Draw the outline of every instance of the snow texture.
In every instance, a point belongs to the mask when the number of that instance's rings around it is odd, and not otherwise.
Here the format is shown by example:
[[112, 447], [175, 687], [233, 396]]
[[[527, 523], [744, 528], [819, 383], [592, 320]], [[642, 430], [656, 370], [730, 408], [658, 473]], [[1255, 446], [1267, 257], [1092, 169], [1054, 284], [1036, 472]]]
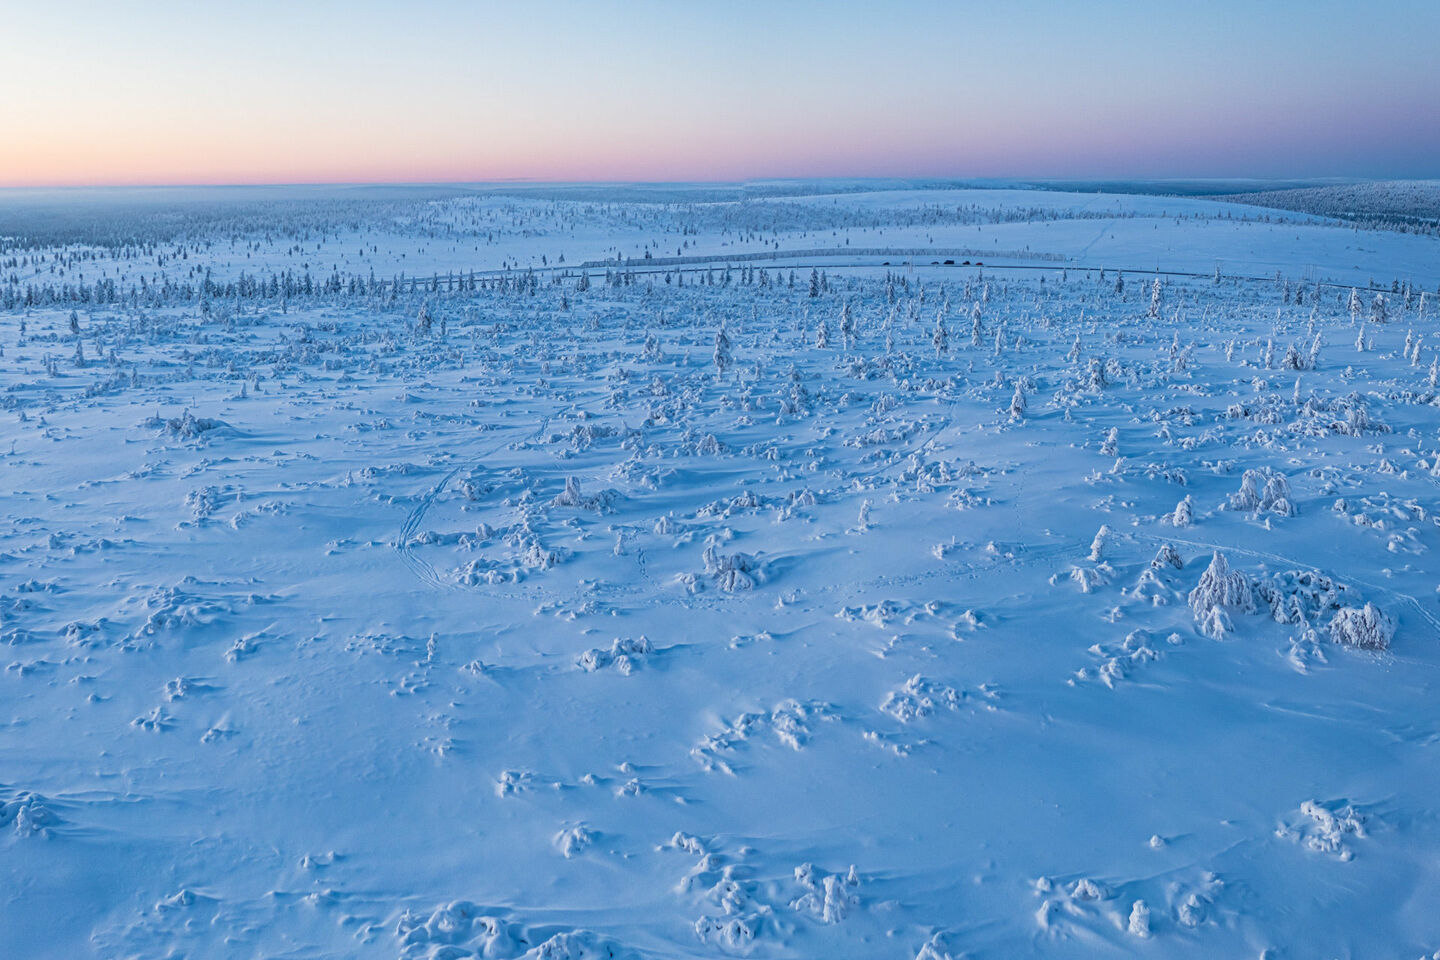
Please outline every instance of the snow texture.
[[1293, 212], [1214, 199], [851, 182], [463, 188], [178, 194], [168, 213], [78, 200], [63, 218], [7, 212], [0, 242], [0, 855], [2, 955], [27, 958], [293, 957], [560, 960], [701, 958], [1433, 957], [1440, 948], [1440, 592], [1440, 400], [1435, 387], [1440, 239], [1418, 219], [1397, 221], [1394, 200], [1434, 194], [1380, 189], [1290, 196]]

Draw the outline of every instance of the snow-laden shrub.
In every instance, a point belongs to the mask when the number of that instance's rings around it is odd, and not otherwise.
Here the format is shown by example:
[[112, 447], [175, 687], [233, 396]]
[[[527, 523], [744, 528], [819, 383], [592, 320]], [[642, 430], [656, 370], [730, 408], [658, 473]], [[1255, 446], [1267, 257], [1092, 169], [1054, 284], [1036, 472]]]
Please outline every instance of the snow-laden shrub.
[[555, 846], [566, 859], [570, 859], [586, 850], [595, 840], [595, 833], [582, 824], [577, 824], [559, 832], [554, 839]]
[[796, 882], [807, 891], [791, 901], [790, 906], [796, 911], [810, 914], [826, 924], [840, 923], [851, 908], [859, 902], [855, 892], [860, 884], [858, 873], [853, 864], [844, 876], [837, 874], [824, 874], [808, 863], [795, 867], [794, 874]]
[[929, 941], [922, 945], [914, 960], [957, 960], [956, 956], [948, 951], [940, 933], [934, 933]]
[[193, 440], [201, 438], [212, 431], [230, 426], [222, 420], [209, 418], [198, 418], [186, 410], [181, 417], [167, 419], [155, 416], [145, 421], [145, 426], [154, 429], [161, 430], [178, 439]]
[[1151, 562], [1151, 567], [1158, 570], [1168, 566], [1177, 569], [1183, 569], [1184, 564], [1173, 544], [1165, 543], [1158, 550]]
[[44, 805], [45, 798], [38, 794], [26, 791], [22, 791], [12, 795], [9, 800], [0, 800], [0, 828], [13, 825], [14, 833], [19, 836], [48, 835], [50, 829], [58, 824], [60, 820]]
[[762, 578], [761, 563], [754, 557], [746, 553], [719, 554], [712, 544], [706, 547], [702, 556], [706, 573], [712, 577], [717, 587], [724, 592], [739, 592], [752, 589]]
[[1183, 499], [1178, 502], [1169, 518], [1172, 525], [1176, 527], [1189, 527], [1193, 521], [1193, 512], [1192, 499], [1190, 495], [1186, 495]]
[[1341, 609], [1350, 595], [1348, 588], [1316, 570], [1289, 570], [1278, 572], [1256, 584], [1255, 593], [1258, 601], [1269, 605], [1272, 619], [1278, 623], [1307, 624], [1317, 623]]
[[1220, 641], [1233, 632], [1234, 628], [1233, 622], [1223, 607], [1217, 606], [1209, 609], [1198, 621], [1199, 630], [1204, 636]]
[[[479, 906], [466, 901], [456, 901], [437, 908], [427, 918], [407, 912], [399, 919], [395, 933], [402, 943], [402, 956], [418, 956], [436, 946], [457, 947], [462, 944], [478, 953], [504, 954], [517, 949], [517, 933], [503, 918], [485, 915]], [[464, 955], [452, 951], [451, 956]]]
[[1366, 815], [1349, 804], [1333, 803], [1328, 805], [1309, 799], [1301, 804], [1298, 817], [1289, 823], [1282, 822], [1275, 832], [1277, 837], [1299, 843], [1314, 853], [1332, 855], [1343, 861], [1351, 861], [1354, 855], [1346, 840], [1367, 838]]
[[633, 671], [636, 661], [650, 654], [654, 648], [644, 635], [637, 638], [615, 638], [610, 648], [593, 648], [582, 653], [577, 659], [577, 666], [588, 672], [594, 672], [611, 667], [623, 675], [629, 676]]
[[1261, 504], [1260, 486], [1264, 481], [1264, 474], [1259, 470], [1246, 470], [1243, 474], [1240, 491], [1229, 496], [1229, 508], [1236, 510], [1257, 510]]
[[585, 496], [581, 494], [578, 479], [572, 476], [566, 478], [564, 490], [551, 501], [551, 507], [570, 507], [603, 513], [611, 511], [615, 495], [614, 490], [606, 490], [594, 496]]
[[946, 685], [917, 674], [909, 679], [900, 690], [890, 692], [880, 709], [906, 723], [929, 716], [938, 709], [959, 710], [964, 694]]
[[1330, 638], [1335, 642], [1364, 649], [1383, 650], [1388, 648], [1394, 632], [1393, 620], [1368, 601], [1363, 607], [1345, 607], [1337, 611], [1329, 626]]
[[1391, 431], [1387, 425], [1372, 417], [1362, 398], [1358, 394], [1336, 400], [1332, 406], [1333, 411], [1339, 414], [1340, 418], [1331, 423], [1330, 428], [1333, 432], [1349, 436], [1361, 436], [1367, 433], [1387, 433]]
[[1295, 511], [1287, 478], [1283, 475], [1268, 468], [1247, 470], [1243, 473], [1240, 491], [1229, 496], [1229, 509], [1255, 512], [1269, 512], [1284, 517], [1294, 516]]
[[[1102, 563], [1095, 567], [1072, 567], [1069, 574], [1070, 580], [1078, 585], [1083, 593], [1092, 593], [1096, 587], [1108, 583], [1108, 573], [1110, 569], [1106, 564]], [[1057, 582], [1058, 576], [1051, 578], [1052, 583]]]

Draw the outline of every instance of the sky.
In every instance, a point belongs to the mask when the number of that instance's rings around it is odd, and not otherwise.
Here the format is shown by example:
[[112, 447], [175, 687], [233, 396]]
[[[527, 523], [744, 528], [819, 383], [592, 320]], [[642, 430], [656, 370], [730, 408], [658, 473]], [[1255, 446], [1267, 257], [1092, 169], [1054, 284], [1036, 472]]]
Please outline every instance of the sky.
[[374, 182], [575, 181], [707, 181], [836, 176], [1094, 178], [1233, 177], [1440, 177], [1440, 0], [1286, 0], [891, 2], [684, 2], [269, 0], [198, 3], [193, 0], [0, 0], [0, 186]]

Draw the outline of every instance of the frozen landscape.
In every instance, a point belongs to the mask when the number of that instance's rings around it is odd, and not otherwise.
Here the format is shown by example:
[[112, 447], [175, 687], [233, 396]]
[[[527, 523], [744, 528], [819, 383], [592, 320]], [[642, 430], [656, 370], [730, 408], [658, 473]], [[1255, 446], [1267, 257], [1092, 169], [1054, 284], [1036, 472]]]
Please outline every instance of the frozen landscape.
[[1246, 199], [895, 180], [729, 184], [0, 191], [0, 953], [17, 958], [218, 957], [557, 960], [697, 958], [1440, 958], [1440, 184], [1244, 191]]

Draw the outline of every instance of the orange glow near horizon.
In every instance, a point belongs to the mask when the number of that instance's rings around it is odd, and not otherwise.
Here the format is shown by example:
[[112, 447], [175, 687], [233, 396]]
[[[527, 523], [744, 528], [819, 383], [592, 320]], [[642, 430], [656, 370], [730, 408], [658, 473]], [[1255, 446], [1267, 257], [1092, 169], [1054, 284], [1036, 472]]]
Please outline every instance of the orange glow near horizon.
[[1144, 15], [1116, 0], [1081, 6], [1046, 1], [1020, 11], [918, 0], [912, 5], [747, 2], [723, 10], [684, 5], [539, 0], [523, 6], [442, 1], [404, 7], [381, 0], [315, 0], [296, 6], [261, 0], [238, 7], [196, 8], [179, 0], [148, 0], [132, 10], [96, 0], [57, 0], [7, 11], [8, 50], [0, 60], [0, 186], [637, 180], [686, 181], [835, 176], [1434, 176], [1440, 173], [1440, 64], [1425, 45], [1440, 25], [1440, 6], [1401, 0], [1388, 16], [1322, 1], [1324, 18], [1221, 0], [1203, 10], [1184, 5]]

